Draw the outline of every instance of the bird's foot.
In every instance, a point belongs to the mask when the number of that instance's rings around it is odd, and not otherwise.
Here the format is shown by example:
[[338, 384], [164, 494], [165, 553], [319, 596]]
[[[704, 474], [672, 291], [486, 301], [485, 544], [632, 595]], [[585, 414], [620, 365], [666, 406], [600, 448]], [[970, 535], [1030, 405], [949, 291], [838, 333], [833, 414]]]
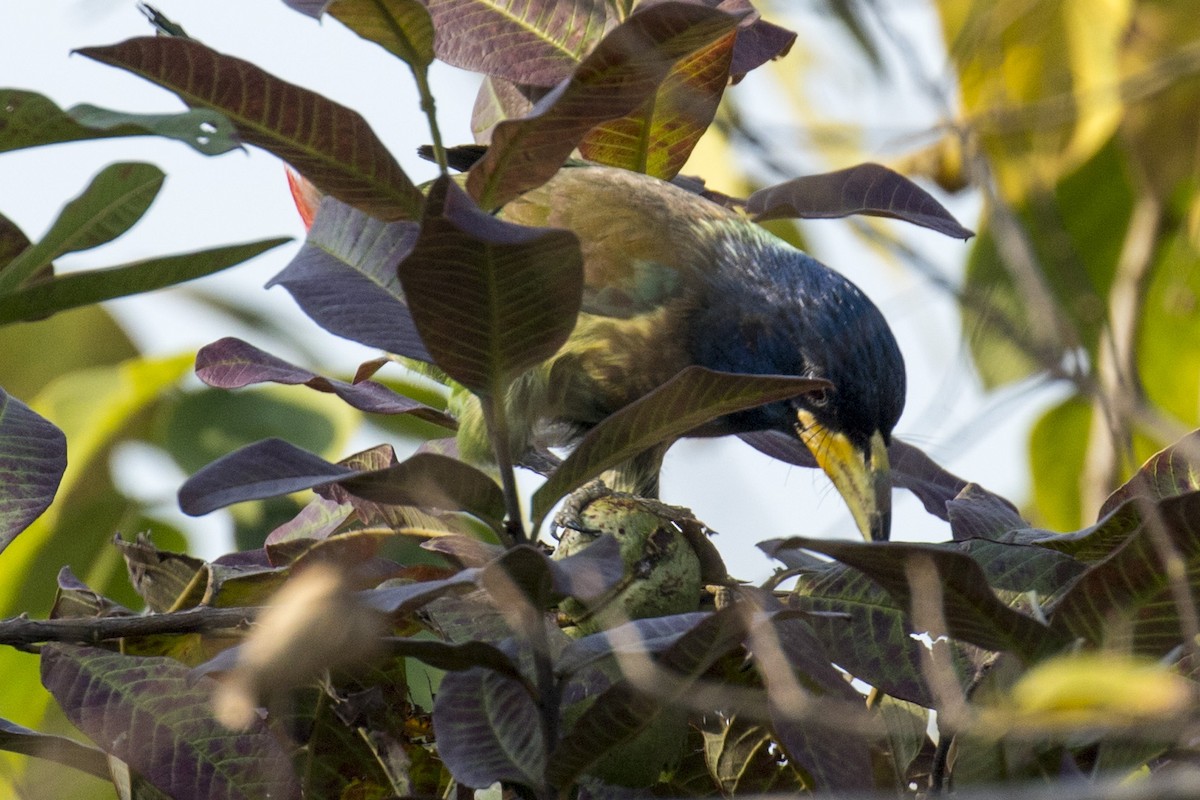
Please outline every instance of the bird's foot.
[[560, 531], [564, 529], [575, 530], [581, 532], [595, 532], [595, 530], [584, 524], [582, 520], [582, 512], [595, 500], [615, 494], [601, 479], [593, 479], [574, 491], [567, 497], [558, 513], [555, 515], [550, 533], [556, 540], [560, 538]]

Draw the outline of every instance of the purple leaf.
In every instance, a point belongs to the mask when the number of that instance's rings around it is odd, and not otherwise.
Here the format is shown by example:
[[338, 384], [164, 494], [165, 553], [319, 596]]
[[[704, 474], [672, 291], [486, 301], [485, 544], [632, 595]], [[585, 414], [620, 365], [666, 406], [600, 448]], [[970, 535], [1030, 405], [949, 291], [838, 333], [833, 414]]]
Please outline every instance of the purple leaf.
[[443, 679], [436, 697], [433, 713], [434, 732], [438, 743], [438, 753], [456, 781], [465, 787], [484, 788], [498, 781], [521, 784], [543, 796], [546, 759], [545, 735], [539, 709], [522, 682], [489, 669], [474, 668], [461, 672], [448, 673]]
[[47, 509], [54, 498], [66, 467], [67, 453], [65, 436], [60, 429], [34, 412], [27, 406], [0, 389], [0, 552]]
[[747, 199], [746, 210], [759, 221], [780, 218], [837, 218], [858, 214], [896, 218], [933, 230], [954, 238], [967, 239], [973, 236], [973, 232], [965, 228], [934, 198], [910, 180], [879, 164], [868, 163], [835, 172], [796, 178], [755, 192]]
[[371, 413], [392, 414], [409, 414], [446, 427], [454, 427], [454, 421], [441, 412], [397, 393], [382, 384], [369, 380], [353, 383], [324, 378], [263, 351], [237, 338], [227, 337], [202, 348], [196, 357], [196, 375], [207, 384], [217, 388], [232, 389], [263, 382], [273, 382], [288, 385], [305, 385], [318, 391], [336, 394], [354, 408]]
[[428, 0], [427, 4], [437, 31], [435, 50], [437, 57], [454, 66], [530, 85], [553, 86], [568, 76], [581, 58], [593, 48], [610, 26], [609, 3], [604, 0], [562, 0], [526, 2], [487, 0]]
[[236, 800], [256, 798], [298, 798], [299, 792], [288, 755], [262, 721], [254, 721], [247, 731], [235, 732], [224, 728], [212, 715], [212, 680], [193, 681], [188, 667], [172, 658], [128, 656], [92, 647], [51, 644], [42, 647], [41, 678], [69, 719], [104, 750], [127, 764], [165, 794], [177, 800]]
[[307, 315], [328, 331], [365, 345], [430, 363], [431, 358], [415, 328], [396, 274], [397, 267], [416, 242], [419, 227], [414, 223], [384, 223], [334, 198], [326, 197], [322, 201], [305, 243], [290, 264], [266, 285], [284, 287]]
[[303, 490], [355, 474], [354, 470], [331, 463], [309, 452], [282, 440], [273, 438], [254, 443], [214, 461], [189, 478], [179, 490], [180, 508], [189, 515], [198, 516], [234, 503], [268, 498]]
[[466, 511], [486, 521], [503, 520], [505, 510], [503, 493], [494, 480], [483, 472], [461, 461], [430, 453], [414, 455], [401, 463], [340, 480], [338, 484], [352, 495], [374, 502], [392, 505], [402, 505], [447, 511]]

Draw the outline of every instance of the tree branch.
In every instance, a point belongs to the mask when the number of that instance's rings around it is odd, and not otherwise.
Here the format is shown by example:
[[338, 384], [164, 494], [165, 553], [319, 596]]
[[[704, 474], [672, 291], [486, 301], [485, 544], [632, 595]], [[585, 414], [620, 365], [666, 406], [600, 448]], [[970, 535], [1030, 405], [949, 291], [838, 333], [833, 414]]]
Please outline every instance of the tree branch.
[[259, 607], [229, 608], [200, 607], [184, 611], [140, 616], [126, 616], [33, 620], [24, 615], [0, 621], [0, 644], [22, 649], [44, 642], [66, 642], [92, 644], [128, 637], [169, 634], [200, 633], [246, 628], [260, 613]]

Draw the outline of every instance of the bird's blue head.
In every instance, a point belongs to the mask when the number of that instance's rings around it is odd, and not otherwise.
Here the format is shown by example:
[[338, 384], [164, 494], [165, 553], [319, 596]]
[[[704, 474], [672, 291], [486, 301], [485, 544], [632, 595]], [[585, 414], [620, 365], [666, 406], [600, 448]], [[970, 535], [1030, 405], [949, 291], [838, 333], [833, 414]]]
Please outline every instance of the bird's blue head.
[[[877, 307], [849, 280], [755, 225], [740, 220], [705, 232], [703, 249], [711, 264], [701, 271], [703, 287], [689, 321], [689, 344], [695, 363], [712, 369], [738, 373], [791, 375], [825, 379], [831, 383], [829, 390], [735, 414], [721, 420], [722, 433], [775, 429], [798, 434], [855, 510], [849, 491], [882, 494], [879, 484], [886, 476], [886, 447], [904, 406], [906, 383], [904, 362], [892, 332]], [[886, 538], [886, 525], [873, 518], [865, 521], [856, 509], [855, 516], [870, 538]], [[875, 497], [875, 508], [861, 513], [890, 519], [890, 505]], [[873, 486], [847, 489], [838, 474], [850, 469], [855, 481]]]

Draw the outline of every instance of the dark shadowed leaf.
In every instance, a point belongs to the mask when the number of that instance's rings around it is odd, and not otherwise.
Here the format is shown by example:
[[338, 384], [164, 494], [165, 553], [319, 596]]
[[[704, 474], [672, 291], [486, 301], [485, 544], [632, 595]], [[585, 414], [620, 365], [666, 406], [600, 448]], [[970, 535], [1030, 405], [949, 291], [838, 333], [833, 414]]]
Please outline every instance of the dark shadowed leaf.
[[584, 438], [571, 454], [534, 495], [533, 516], [538, 525], [558, 499], [592, 478], [661, 442], [678, 438], [721, 416], [819, 389], [826, 385], [824, 381], [789, 377], [740, 375], [713, 371], [693, 366], [683, 370], [662, 386], [607, 418]]
[[[814, 613], [808, 620], [833, 661], [852, 675], [890, 695], [929, 707], [933, 701], [921, 670], [922, 644], [912, 637], [914, 631], [904, 611], [886, 590], [859, 571], [841, 564], [820, 562], [800, 574], [789, 605]], [[775, 556], [790, 566], [798, 559], [808, 564], [812, 558], [799, 551], [777, 551]], [[970, 681], [971, 670], [965, 670], [962, 679], [964, 686]], [[764, 542], [759, 547], [769, 547], [774, 543]], [[862, 631], [871, 631], [871, 636], [864, 636]]]
[[482, 788], [499, 781], [519, 784], [538, 791], [543, 791], [546, 760], [545, 736], [538, 707], [522, 682], [491, 669], [478, 668], [449, 673], [443, 680], [436, 697], [433, 713], [434, 731], [438, 742], [439, 754], [455, 779], [464, 786]]
[[673, 178], [685, 164], [692, 150], [713, 120], [728, 80], [735, 39], [739, 34], [731, 31], [712, 43], [681, 58], [669, 72], [655, 94], [633, 113], [601, 124], [590, 131], [579, 144], [581, 155], [590, 160], [647, 174], [666, 180]]
[[797, 178], [756, 191], [747, 199], [746, 210], [758, 220], [794, 217], [805, 218], [835, 218], [858, 214], [896, 218], [957, 238], [966, 239], [975, 234], [961, 226], [941, 204], [913, 182], [882, 165], [868, 163], [835, 172]]
[[1153, 501], [1175, 496], [1200, 489], [1200, 431], [1195, 431], [1172, 445], [1155, 454], [1142, 465], [1133, 477], [1109, 496], [1099, 510], [1098, 517], [1104, 517], [1123, 503], [1136, 497], [1146, 498]]
[[65, 436], [61, 430], [0, 388], [0, 552], [45, 511], [53, 501], [66, 467], [67, 451]]
[[735, 17], [696, 5], [666, 1], [635, 14], [617, 27], [580, 64], [570, 79], [540, 101], [528, 117], [498, 123], [492, 132], [489, 152], [468, 174], [467, 188], [485, 209], [493, 209], [551, 178], [581, 139], [593, 126], [634, 112], [652, 97], [677, 61], [730, 33], [736, 24]]
[[561, 675], [569, 676], [600, 659], [609, 657], [615, 653], [636, 653], [650, 655], [657, 655], [665, 651], [683, 635], [710, 616], [711, 612], [692, 612], [661, 617], [655, 617], [633, 620], [622, 625], [574, 640], [565, 647], [556, 660], [556, 672]]
[[263, 382], [273, 382], [288, 385], [305, 385], [318, 391], [335, 394], [355, 408], [367, 412], [385, 414], [409, 414], [451, 428], [455, 425], [453, 419], [438, 411], [397, 393], [379, 383], [369, 380], [353, 383], [324, 378], [263, 351], [239, 339], [227, 337], [202, 348], [196, 356], [196, 375], [207, 384], [219, 388], [232, 389]]
[[723, 716], [708, 721], [703, 735], [706, 778], [716, 783], [725, 797], [733, 797], [741, 793], [749, 794], [796, 793], [806, 788], [806, 783], [790, 762], [777, 751], [779, 745], [768, 726], [735, 716]]
[[0, 750], [50, 760], [104, 779], [109, 779], [108, 756], [98, 749], [62, 736], [42, 733], [21, 726], [4, 719], [0, 719]]
[[150, 259], [113, 267], [71, 273], [35, 282], [10, 294], [0, 295], [0, 324], [41, 319], [61, 311], [108, 300], [157, 290], [210, 275], [241, 263], [288, 242], [287, 238], [278, 238]]
[[160, 190], [165, 176], [155, 165], [141, 163], [116, 163], [108, 166], [95, 175], [86, 189], [64, 207], [50, 229], [41, 239], [0, 269], [0, 294], [11, 292], [45, 268], [60, 255], [89, 249], [111, 241], [127, 231], [144, 215]]
[[485, 520], [498, 521], [503, 519], [505, 508], [503, 494], [496, 482], [485, 473], [458, 460], [430, 453], [417, 454], [398, 464], [340, 480], [339, 485], [353, 495], [373, 502], [447, 511], [466, 511]]
[[391, 638], [384, 640], [384, 644], [390, 654], [415, 658], [434, 667], [451, 671], [458, 671], [479, 667], [483, 667], [502, 674], [520, 679], [520, 673], [515, 663], [500, 649], [486, 642], [472, 641], [454, 644], [436, 640], [407, 638]]
[[[1200, 573], [1200, 493], [1195, 491], [1156, 501], [1140, 498], [1127, 501], [1102, 521], [1092, 535], [1103, 538], [1106, 523], [1123, 529], [1128, 525], [1121, 512], [1132, 507], [1138, 511], [1139, 523], [1130, 534], [1104, 538], [1118, 542], [1109, 556], [1093, 566], [1074, 583], [1049, 612], [1052, 628], [1064, 634], [1080, 637], [1097, 647], [1115, 639], [1139, 654], [1159, 658], [1183, 642], [1184, 627], [1181, 621], [1194, 614], [1200, 595], [1197, 577]], [[1159, 545], [1165, 545], [1179, 557], [1192, 608], [1180, 610]]]
[[56, 580], [57, 586], [54, 602], [49, 615], [50, 619], [132, 615], [131, 611], [118, 603], [102, 595], [88, 586], [74, 575], [69, 566], [64, 566], [59, 572]]
[[247, 731], [233, 732], [223, 727], [212, 715], [212, 683], [210, 679], [191, 680], [188, 667], [173, 659], [158, 657], [132, 657], [96, 648], [51, 644], [42, 648], [41, 673], [43, 682], [70, 720], [104, 750], [120, 759], [174, 800], [232, 800], [268, 797], [291, 798], [299, 796], [288, 755], [262, 722], [256, 720]]
[[[755, 14], [750, 20], [744, 19], [739, 28], [730, 71], [731, 78], [735, 83], [739, 81], [748, 73], [769, 61], [785, 56], [790, 50], [796, 38], [796, 33], [762, 19]], [[723, 2], [720, 7], [732, 12], [741, 12], [741, 3], [734, 3], [732, 8], [727, 8]]]
[[481, 567], [499, 557], [504, 551], [503, 547], [485, 542], [473, 537], [464, 535], [448, 535], [432, 539], [421, 544], [422, 549], [449, 557], [452, 563], [458, 563], [465, 567]]
[[914, 559], [924, 559], [936, 570], [947, 634], [962, 641], [995, 651], [1010, 651], [1029, 662], [1062, 646], [1067, 639], [1034, 619], [1009, 608], [992, 591], [980, 566], [966, 555], [933, 545], [890, 542], [862, 543], [816, 540], [799, 537], [760, 544], [769, 555], [780, 550], [799, 547], [828, 555], [865, 573], [884, 588], [901, 604], [911, 612], [910, 606], [925, 587], [910, 587], [907, 566]]
[[836, 714], [813, 718], [812, 712], [798, 716], [790, 712], [789, 691], [791, 681], [782, 677], [761, 654], [766, 651], [778, 652], [809, 691], [830, 701], [842, 700], [848, 702], [847, 712], [852, 713], [860, 707], [862, 699], [832, 664], [824, 646], [806, 618], [793, 611], [770, 615], [765, 622], [754, 629], [747, 643], [766, 689], [772, 729], [793, 765], [805, 771], [813, 780], [817, 789], [868, 789], [873, 787], [869, 742], [857, 732], [848, 728]]
[[195, 109], [175, 114], [129, 114], [87, 105], [78, 105], [64, 111], [48, 98], [32, 92], [14, 89], [0, 89], [0, 152], [63, 142], [145, 135], [155, 135], [182, 141], [205, 155], [217, 155], [241, 147], [236, 131], [228, 119], [211, 109]]
[[1030, 526], [1009, 503], [974, 484], [967, 484], [955, 498], [947, 503], [947, 510], [953, 538], [958, 541], [974, 538], [1005, 541], [1012, 538], [1009, 534], [1030, 530]]
[[385, 223], [334, 198], [325, 196], [303, 246], [287, 267], [272, 279], [266, 286], [280, 285], [286, 289], [309, 317], [331, 333], [392, 353], [428, 362], [430, 357], [415, 328], [397, 276], [397, 267], [416, 242], [418, 225], [406, 222]]
[[246, 61], [218, 53], [193, 40], [174, 37], [141, 37], [108, 47], [79, 49], [82, 55], [135, 73], [176, 93], [189, 105], [216, 108], [233, 122], [244, 141], [269, 151], [287, 161], [320, 189], [381, 219], [416, 219], [420, 214], [422, 196], [360, 114], [301, 87], [281, 80]]
[[[4, 216], [0, 214], [0, 271], [17, 256], [32, 244], [20, 227]], [[52, 273], [52, 266], [47, 271]]]
[[657, 664], [671, 675], [652, 696], [643, 686], [639, 689], [622, 680], [604, 690], [564, 735], [551, 757], [546, 776], [554, 786], [566, 786], [615, 747], [630, 740], [651, 725], [664, 708], [684, 695], [698, 677], [718, 660], [738, 647], [746, 635], [750, 619], [741, 607], [732, 607], [706, 616], [679, 637], [659, 654]]
[[428, 6], [438, 33], [436, 44], [436, 57], [455, 66], [520, 83], [541, 86], [553, 86], [569, 76], [579, 60], [592, 50], [614, 21], [607, 0], [533, 0], [429, 0]]
[[400, 280], [412, 306], [413, 319], [436, 365], [477, 394], [500, 396], [509, 380], [553, 354], [566, 340], [574, 326], [582, 295], [582, 259], [577, 238], [568, 231], [527, 227], [504, 222], [481, 211], [451, 180], [441, 177], [430, 190], [427, 211], [416, 246], [400, 267]]
[[354, 470], [328, 462], [318, 456], [280, 439], [271, 438], [246, 446], [211, 463], [190, 477], [179, 490], [179, 504], [186, 514], [197, 516], [234, 503], [272, 497], [299, 491], [355, 474]]

